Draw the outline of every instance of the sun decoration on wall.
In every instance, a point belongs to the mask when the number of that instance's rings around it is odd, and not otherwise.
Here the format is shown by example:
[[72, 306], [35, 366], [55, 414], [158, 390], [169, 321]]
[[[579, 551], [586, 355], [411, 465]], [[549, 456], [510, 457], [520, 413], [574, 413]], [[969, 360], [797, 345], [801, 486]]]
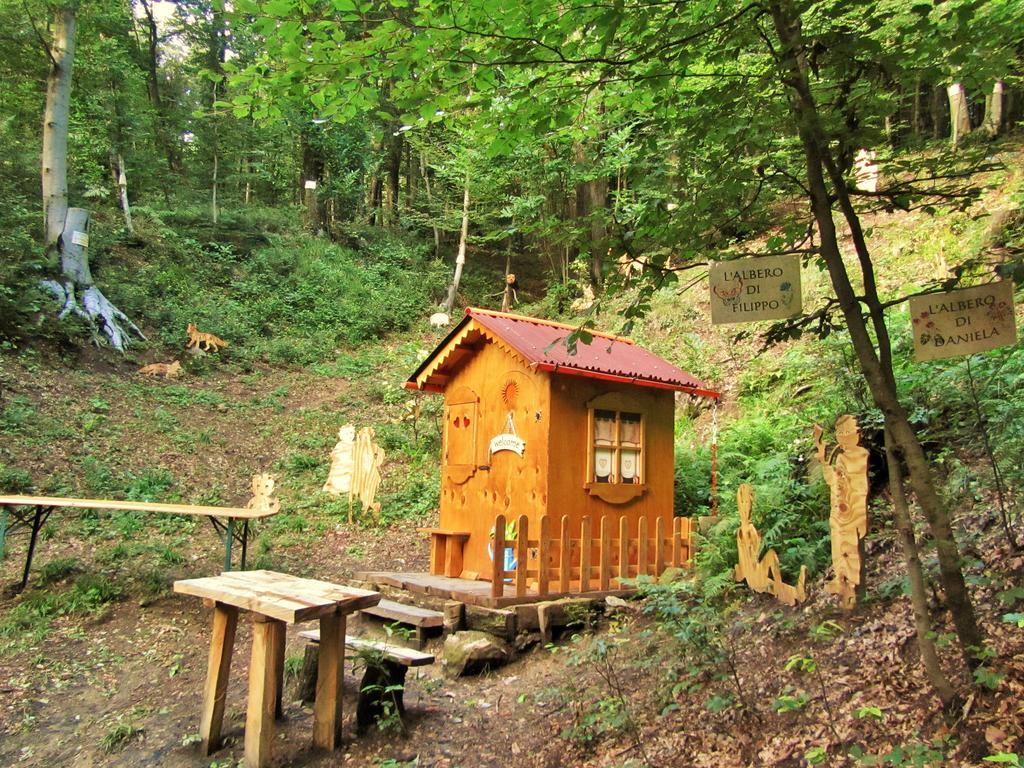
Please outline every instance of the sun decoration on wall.
[[514, 379], [507, 380], [502, 389], [502, 399], [507, 408], [511, 410], [515, 409], [519, 391], [519, 385]]

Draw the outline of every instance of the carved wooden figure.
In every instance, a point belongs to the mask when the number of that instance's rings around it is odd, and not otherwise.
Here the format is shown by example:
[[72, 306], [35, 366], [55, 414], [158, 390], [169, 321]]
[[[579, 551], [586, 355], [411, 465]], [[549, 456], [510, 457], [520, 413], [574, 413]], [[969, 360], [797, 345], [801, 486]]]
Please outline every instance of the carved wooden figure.
[[814, 438], [824, 477], [831, 489], [830, 527], [832, 560], [835, 574], [833, 580], [826, 585], [826, 590], [839, 596], [843, 607], [848, 610], [855, 607], [858, 592], [863, 585], [863, 538], [867, 530], [868, 450], [859, 445], [859, 430], [854, 416], [844, 415], [838, 419], [835, 426], [837, 445], [832, 451], [827, 451], [823, 438], [823, 429], [816, 424], [814, 428]]
[[380, 504], [374, 502], [374, 498], [381, 481], [380, 469], [384, 463], [385, 451], [373, 443], [374, 431], [371, 427], [365, 427], [357, 434], [354, 445], [352, 483], [349, 494], [350, 502], [354, 498], [358, 498], [362, 504], [364, 512], [371, 509], [375, 515], [379, 515], [380, 509]]
[[182, 374], [182, 368], [179, 360], [175, 360], [169, 363], [155, 363], [144, 366], [139, 369], [138, 373], [145, 375], [156, 376], [162, 376], [165, 378], [176, 378]]
[[737, 491], [737, 505], [741, 523], [736, 533], [739, 561], [735, 568], [734, 575], [736, 581], [746, 581], [750, 588], [758, 592], [772, 594], [783, 603], [792, 606], [806, 599], [806, 567], [802, 566], [796, 587], [783, 583], [779, 559], [774, 549], [768, 550], [763, 558], [759, 558], [762, 544], [761, 536], [751, 521], [751, 513], [753, 501], [753, 488], [748, 484], [741, 484]]
[[337, 442], [331, 453], [331, 465], [328, 478], [322, 490], [336, 495], [349, 493], [352, 487], [353, 467], [353, 462], [356, 434], [355, 425], [347, 424], [339, 429]]
[[273, 475], [266, 473], [262, 473], [252, 476], [251, 487], [253, 495], [245, 508], [258, 511], [262, 514], [269, 515], [277, 514], [280, 509], [280, 500], [274, 495], [275, 487], [275, 480]]
[[187, 333], [188, 339], [186, 343], [186, 348], [192, 348], [199, 351], [210, 351], [219, 352], [220, 348], [229, 346], [228, 342], [211, 333], [200, 332], [194, 324], [189, 323], [187, 327]]

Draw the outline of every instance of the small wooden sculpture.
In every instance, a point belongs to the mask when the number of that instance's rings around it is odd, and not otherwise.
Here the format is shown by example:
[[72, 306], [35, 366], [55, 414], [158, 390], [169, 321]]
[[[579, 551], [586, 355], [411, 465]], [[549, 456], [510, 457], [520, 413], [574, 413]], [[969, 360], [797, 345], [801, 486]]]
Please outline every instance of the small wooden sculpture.
[[364, 512], [372, 510], [377, 517], [380, 511], [380, 504], [373, 501], [381, 480], [380, 469], [384, 463], [385, 451], [373, 443], [374, 429], [365, 426], [356, 436], [353, 455], [352, 485], [349, 493], [350, 505], [350, 523], [351, 521], [351, 500], [356, 497], [360, 500]]
[[737, 491], [737, 506], [741, 522], [736, 534], [739, 562], [735, 567], [734, 576], [736, 581], [746, 581], [750, 588], [758, 592], [772, 594], [783, 603], [792, 606], [806, 599], [806, 566], [802, 566], [796, 587], [783, 583], [779, 559], [774, 549], [768, 550], [763, 558], [759, 558], [762, 542], [760, 534], [751, 522], [751, 513], [753, 501], [753, 488], [748, 484], [741, 484]]
[[338, 434], [338, 441], [331, 453], [331, 466], [323, 491], [337, 495], [349, 493], [352, 487], [353, 461], [356, 433], [354, 425], [348, 424], [340, 428]]
[[273, 475], [265, 473], [253, 475], [251, 483], [253, 495], [245, 507], [271, 514], [278, 512], [280, 508], [280, 501], [274, 496], [275, 482]]
[[863, 585], [863, 548], [862, 541], [867, 529], [868, 461], [869, 452], [859, 444], [859, 432], [856, 420], [852, 415], [844, 415], [837, 420], [835, 429], [838, 446], [828, 453], [822, 437], [824, 430], [817, 424], [814, 428], [814, 439], [825, 480], [831, 488], [830, 532], [834, 577], [826, 586], [827, 591], [839, 595], [843, 607], [848, 610], [855, 608], [858, 591]]
[[218, 351], [223, 347], [229, 346], [228, 342], [210, 333], [200, 332], [194, 324], [188, 323], [187, 330], [188, 339], [186, 343], [186, 348], [192, 348], [203, 351]]
[[162, 376], [165, 378], [176, 378], [182, 374], [182, 368], [179, 361], [175, 360], [170, 363], [155, 363], [144, 366], [137, 372], [144, 375], [157, 376]]

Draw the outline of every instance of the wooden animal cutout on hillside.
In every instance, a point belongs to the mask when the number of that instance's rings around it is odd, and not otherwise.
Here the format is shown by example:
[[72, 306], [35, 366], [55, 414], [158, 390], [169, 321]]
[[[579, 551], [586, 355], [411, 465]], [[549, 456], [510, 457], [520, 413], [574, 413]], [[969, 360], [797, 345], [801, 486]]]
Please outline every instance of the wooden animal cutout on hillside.
[[855, 417], [845, 414], [837, 420], [835, 427], [837, 446], [828, 452], [822, 438], [824, 430], [818, 425], [814, 425], [814, 438], [824, 477], [831, 490], [830, 519], [831, 544], [834, 578], [826, 586], [827, 591], [839, 595], [843, 608], [850, 610], [855, 607], [858, 591], [863, 587], [863, 538], [867, 531], [868, 461], [869, 451], [859, 444], [859, 430]]
[[157, 376], [162, 376], [165, 378], [176, 378], [182, 374], [182, 368], [179, 361], [175, 360], [169, 363], [155, 363], [144, 366], [137, 372], [144, 375]]
[[355, 449], [356, 428], [351, 424], [347, 424], [339, 429], [337, 442], [331, 453], [331, 464], [327, 480], [322, 490], [335, 495], [348, 494], [352, 486], [354, 447]]
[[740, 518], [740, 525], [736, 533], [739, 561], [734, 570], [735, 581], [744, 581], [756, 592], [772, 594], [783, 603], [792, 606], [806, 599], [806, 566], [802, 566], [796, 587], [783, 583], [779, 559], [774, 549], [768, 550], [762, 559], [760, 555], [762, 540], [760, 534], [751, 522], [751, 513], [753, 502], [753, 488], [748, 484], [741, 484], [737, 491], [737, 506]]
[[252, 476], [251, 487], [253, 495], [245, 508], [275, 515], [280, 509], [280, 501], [274, 496], [275, 482], [273, 475], [262, 473]]
[[186, 348], [193, 348], [200, 351], [213, 351], [218, 352], [221, 348], [229, 346], [228, 342], [211, 333], [200, 332], [194, 324], [188, 323], [187, 330], [188, 339], [186, 343]]

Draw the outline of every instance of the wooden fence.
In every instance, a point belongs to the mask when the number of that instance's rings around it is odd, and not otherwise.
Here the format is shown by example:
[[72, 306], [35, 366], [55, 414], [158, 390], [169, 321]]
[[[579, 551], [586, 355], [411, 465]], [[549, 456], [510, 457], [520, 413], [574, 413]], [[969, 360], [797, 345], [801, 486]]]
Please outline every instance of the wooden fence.
[[[520, 515], [516, 521], [516, 539], [505, 543], [506, 517], [499, 514], [495, 520], [491, 582], [491, 597], [503, 597], [506, 588], [516, 596], [579, 593], [603, 591], [628, 588], [622, 581], [644, 575], [659, 577], [668, 566], [681, 567], [690, 561], [691, 518], [675, 517], [669, 526], [662, 517], [655, 520], [653, 536], [647, 518], [640, 518], [631, 536], [627, 517], [601, 516], [597, 537], [593, 535], [591, 518], [584, 517], [578, 531], [570, 531], [569, 517], [563, 515], [557, 532], [551, 532], [552, 520], [547, 514], [540, 518], [536, 538], [532, 538], [527, 515]], [[507, 545], [513, 548], [517, 568], [505, 571], [503, 554]]]

